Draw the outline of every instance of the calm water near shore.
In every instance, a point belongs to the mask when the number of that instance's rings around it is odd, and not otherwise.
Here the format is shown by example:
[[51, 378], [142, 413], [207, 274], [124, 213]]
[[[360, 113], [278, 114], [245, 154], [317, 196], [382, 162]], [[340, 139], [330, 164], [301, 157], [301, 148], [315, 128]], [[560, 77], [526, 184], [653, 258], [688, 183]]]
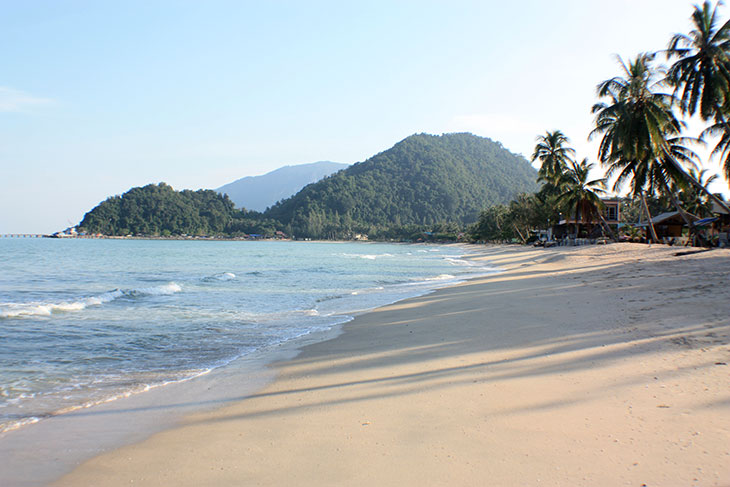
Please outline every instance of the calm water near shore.
[[353, 314], [421, 294], [450, 283], [492, 271], [462, 258], [467, 251], [455, 246], [319, 242], [269, 242], [0, 239], [0, 432], [18, 429], [54, 416], [205, 374], [242, 356], [348, 321]]

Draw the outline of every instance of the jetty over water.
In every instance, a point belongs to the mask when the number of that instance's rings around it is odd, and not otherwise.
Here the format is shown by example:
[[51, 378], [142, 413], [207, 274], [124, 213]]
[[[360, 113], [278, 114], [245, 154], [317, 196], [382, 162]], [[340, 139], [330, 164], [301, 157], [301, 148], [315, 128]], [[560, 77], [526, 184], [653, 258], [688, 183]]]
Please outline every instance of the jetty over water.
[[48, 237], [48, 235], [40, 234], [0, 234], [0, 238], [39, 238]]

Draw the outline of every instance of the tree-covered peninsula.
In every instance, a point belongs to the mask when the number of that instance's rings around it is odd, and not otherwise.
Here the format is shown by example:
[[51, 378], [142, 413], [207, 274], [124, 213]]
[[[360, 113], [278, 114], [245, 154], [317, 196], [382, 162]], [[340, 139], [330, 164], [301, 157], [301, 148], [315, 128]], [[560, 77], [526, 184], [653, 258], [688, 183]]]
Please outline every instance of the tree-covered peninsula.
[[78, 226], [80, 231], [115, 236], [135, 235], [146, 236], [215, 235], [227, 235], [231, 236], [254, 233], [274, 233], [276, 224], [266, 219], [258, 213], [235, 209], [232, 202], [228, 197], [211, 190], [177, 191], [165, 183], [132, 188], [122, 195], [110, 197], [86, 214]]

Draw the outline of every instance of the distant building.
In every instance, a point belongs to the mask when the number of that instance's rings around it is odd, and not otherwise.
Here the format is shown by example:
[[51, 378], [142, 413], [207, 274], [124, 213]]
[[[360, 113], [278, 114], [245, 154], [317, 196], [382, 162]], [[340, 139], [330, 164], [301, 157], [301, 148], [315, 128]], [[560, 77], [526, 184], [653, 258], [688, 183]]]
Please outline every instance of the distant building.
[[[657, 236], [661, 240], [682, 237], [682, 233], [686, 223], [684, 219], [678, 211], [662, 213], [652, 218], [651, 221]], [[637, 227], [644, 228], [648, 227], [648, 222], [635, 225]]]
[[[603, 223], [600, 218], [595, 218], [585, 221], [579, 209], [577, 212], [563, 218], [555, 225], [550, 228], [552, 236], [559, 238], [567, 236], [580, 236], [579, 233], [583, 233], [587, 236], [596, 233], [601, 233]], [[604, 205], [601, 215], [607, 224], [617, 228], [620, 221], [620, 199], [616, 198], [601, 199]]]

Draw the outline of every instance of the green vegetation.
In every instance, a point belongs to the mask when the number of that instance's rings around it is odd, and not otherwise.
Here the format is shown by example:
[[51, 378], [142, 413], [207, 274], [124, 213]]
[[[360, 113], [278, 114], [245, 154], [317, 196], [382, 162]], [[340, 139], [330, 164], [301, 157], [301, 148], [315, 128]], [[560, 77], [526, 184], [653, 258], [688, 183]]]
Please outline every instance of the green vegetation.
[[122, 195], [109, 198], [87, 213], [79, 225], [79, 231], [119, 236], [130, 235], [155, 236], [204, 235], [238, 235], [246, 233], [273, 234], [276, 226], [274, 222], [263, 219], [259, 213], [236, 210], [228, 197], [209, 190], [192, 191], [186, 190], [178, 192], [164, 182], [131, 189]]
[[491, 204], [505, 203], [521, 192], [537, 189], [534, 170], [525, 159], [506, 150], [499, 143], [469, 134], [449, 134], [438, 136], [420, 134], [406, 138], [390, 149], [307, 187], [294, 196], [275, 205], [264, 214], [281, 222], [290, 234], [319, 238], [342, 238], [354, 233], [364, 233], [376, 238], [394, 234], [402, 236], [414, 228], [426, 229], [439, 224], [453, 223], [461, 225], [475, 222], [481, 210]]
[[[612, 178], [614, 191], [619, 192], [628, 184], [631, 196], [624, 203], [624, 216], [635, 222], [644, 216], [675, 208], [685, 221], [691, 232], [697, 219], [711, 214], [713, 202], [729, 211], [721, 196], [712, 194], [706, 186], [718, 176], [706, 174], [706, 169], [698, 169], [698, 157], [688, 146], [707, 137], [718, 137], [712, 156], [721, 156], [726, 177], [730, 182], [730, 20], [718, 27], [717, 3], [714, 8], [708, 0], [695, 8], [692, 15], [693, 28], [689, 34], [674, 34], [663, 54], [674, 64], [666, 68], [656, 64], [657, 53], [641, 53], [627, 64], [619, 58], [623, 74], [598, 84], [597, 93], [600, 101], [591, 108], [596, 117], [591, 137], [601, 137], [598, 158], [605, 170], [605, 176], [589, 181], [588, 173], [593, 165], [585, 159], [579, 165], [572, 158], [575, 152], [567, 144], [569, 139], [560, 131], [549, 132], [537, 138], [533, 161], [540, 161], [539, 180], [546, 183], [537, 195], [522, 195], [508, 206], [492, 207], [483, 212], [471, 232], [473, 238], [494, 240], [527, 239], [528, 229], [546, 228], [549, 224], [548, 214], [580, 215], [585, 220], [600, 218], [601, 198], [606, 182]], [[691, 116], [696, 113], [709, 125], [698, 140], [685, 134], [686, 124], [678, 115]], [[650, 223], [650, 239], [658, 240], [654, 229]]]
[[[351, 238], [361, 233], [377, 239], [418, 240], [457, 238], [466, 224], [474, 240], [512, 240], [528, 242], [531, 232], [559, 221], [561, 216], [576, 217], [578, 227], [601, 228], [612, 234], [600, 213], [602, 195], [609, 179], [615, 192], [631, 189], [621, 208], [631, 223], [674, 207], [692, 232], [694, 220], [711, 214], [713, 202], [730, 211], [720, 196], [711, 194], [707, 185], [718, 176], [708, 175], [689, 146], [711, 136], [717, 140], [712, 155], [721, 159], [726, 177], [730, 182], [730, 21], [718, 26], [717, 5], [706, 2], [693, 8], [691, 32], [673, 35], [663, 56], [674, 63], [667, 67], [657, 64], [658, 53], [641, 53], [627, 63], [619, 58], [622, 73], [597, 85], [598, 102], [592, 108], [596, 123], [590, 137], [600, 137], [598, 159], [606, 175], [590, 177], [592, 165], [586, 158], [577, 163], [568, 138], [559, 129], [538, 137], [532, 160], [542, 166], [537, 174], [523, 157], [510, 153], [497, 142], [469, 134], [412, 135], [390, 149], [302, 189], [299, 193], [274, 205], [263, 214], [234, 209], [230, 199], [211, 191], [176, 191], [164, 184], [133, 189], [123, 195], [108, 199], [86, 215], [79, 229], [113, 235], [238, 235], [246, 233], [272, 234], [277, 230], [303, 238]], [[683, 117], [697, 114], [707, 125], [699, 139], [688, 136]], [[649, 239], [658, 239], [651, 224]]]
[[499, 143], [469, 134], [427, 135], [410, 136], [388, 150], [323, 180], [306, 187], [296, 195], [279, 203], [264, 213], [236, 209], [228, 197], [209, 190], [177, 192], [164, 183], [132, 189], [123, 195], [109, 198], [87, 214], [79, 226], [81, 231], [111, 235], [167, 236], [172, 235], [222, 235], [233, 236], [252, 233], [272, 236], [278, 229], [296, 237], [317, 238], [351, 238], [358, 234], [367, 234], [369, 238], [401, 240], [455, 239], [464, 225], [476, 221], [479, 213], [487, 204], [506, 202], [519, 193], [537, 188], [534, 170], [525, 159], [506, 150]]

